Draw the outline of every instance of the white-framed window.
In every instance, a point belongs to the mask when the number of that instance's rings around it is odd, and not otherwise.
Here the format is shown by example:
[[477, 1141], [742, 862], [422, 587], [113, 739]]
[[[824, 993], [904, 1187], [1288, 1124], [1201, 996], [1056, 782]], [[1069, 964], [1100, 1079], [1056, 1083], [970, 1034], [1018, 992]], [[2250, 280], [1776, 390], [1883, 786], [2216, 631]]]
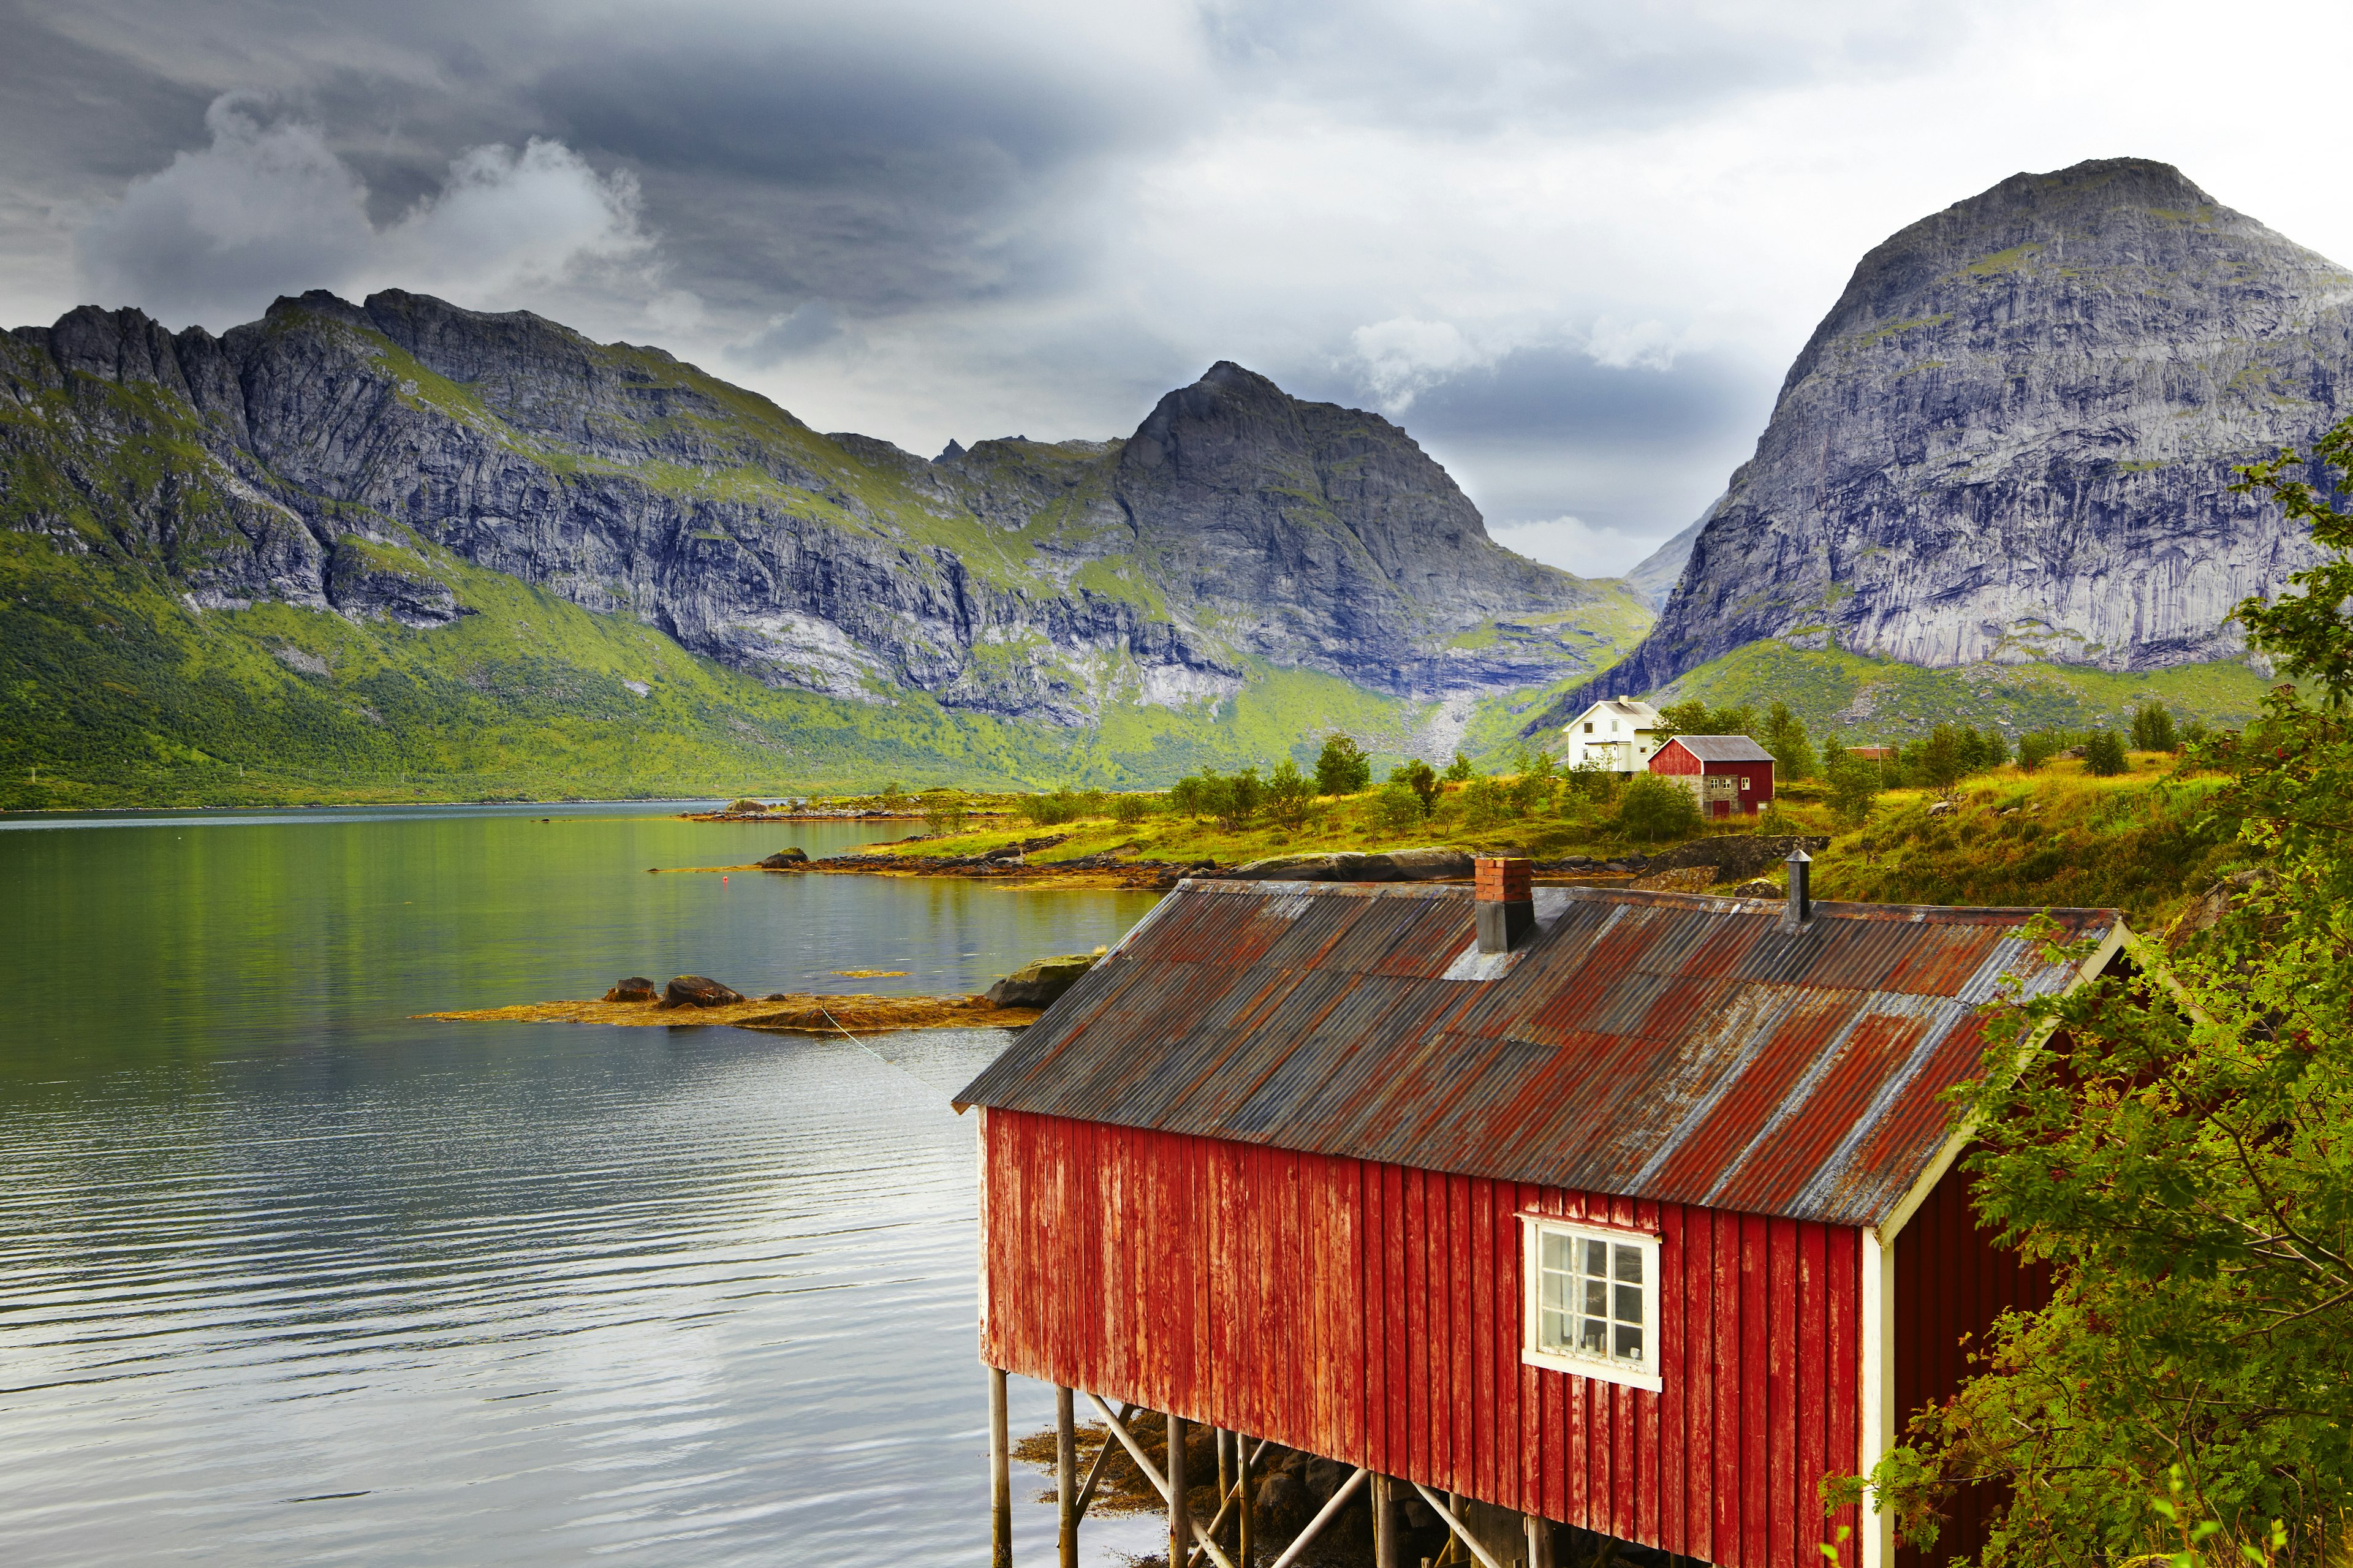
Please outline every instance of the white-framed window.
[[1654, 1391], [1662, 1388], [1659, 1358], [1659, 1243], [1654, 1236], [1552, 1216], [1523, 1214], [1525, 1290], [1523, 1359], [1526, 1363]]

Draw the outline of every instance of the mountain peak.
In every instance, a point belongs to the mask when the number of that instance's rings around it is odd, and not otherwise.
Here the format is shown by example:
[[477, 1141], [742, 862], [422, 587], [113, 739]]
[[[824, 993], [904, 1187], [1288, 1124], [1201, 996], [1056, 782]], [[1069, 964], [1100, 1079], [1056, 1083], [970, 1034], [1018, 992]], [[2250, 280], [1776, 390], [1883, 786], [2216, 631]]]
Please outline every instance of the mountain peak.
[[2353, 397], [2353, 274], [2214, 200], [2170, 164], [2121, 157], [2016, 176], [1910, 225], [1869, 251], [1788, 372], [1768, 426], [1694, 544], [1689, 563], [1648, 640], [1609, 680], [1617, 689], [1650, 691], [1742, 645], [1774, 637], [1932, 666], [2051, 659], [2127, 671], [2231, 657], [2244, 646], [2225, 621], [2241, 598], [2268, 592], [2314, 557], [2307, 534], [2230, 490], [2232, 466], [2312, 441]]

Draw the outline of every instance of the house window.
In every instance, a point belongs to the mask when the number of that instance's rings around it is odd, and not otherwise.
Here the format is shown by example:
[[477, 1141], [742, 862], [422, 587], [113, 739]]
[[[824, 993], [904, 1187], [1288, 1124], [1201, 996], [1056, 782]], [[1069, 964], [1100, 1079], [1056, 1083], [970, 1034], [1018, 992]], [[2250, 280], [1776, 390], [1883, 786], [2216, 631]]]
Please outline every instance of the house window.
[[1742, 775], [1739, 788], [1743, 792], [1748, 792], [1752, 784], [1750, 780], [1746, 775]]
[[1591, 722], [1586, 722], [1584, 726], [1584, 731], [1589, 735], [1595, 731], [1595, 725]]
[[1531, 1364], [1655, 1391], [1662, 1387], [1658, 1360], [1659, 1247], [1655, 1237], [1524, 1215], [1527, 1289], [1523, 1360]]

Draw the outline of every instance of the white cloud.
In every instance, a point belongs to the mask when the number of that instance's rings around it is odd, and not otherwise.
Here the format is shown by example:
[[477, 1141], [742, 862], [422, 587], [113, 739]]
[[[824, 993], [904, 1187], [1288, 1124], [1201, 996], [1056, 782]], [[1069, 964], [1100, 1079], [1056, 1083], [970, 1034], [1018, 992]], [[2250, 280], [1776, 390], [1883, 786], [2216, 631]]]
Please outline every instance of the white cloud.
[[1518, 553], [1585, 577], [1616, 577], [1631, 569], [1658, 547], [1660, 539], [1593, 527], [1571, 513], [1546, 520], [1490, 527], [1493, 540]]
[[618, 268], [678, 316], [681, 301], [657, 290], [653, 239], [640, 223], [638, 187], [626, 170], [602, 176], [562, 143], [534, 137], [522, 147], [477, 145], [450, 162], [441, 187], [385, 225], [370, 219], [367, 185], [331, 146], [322, 127], [298, 120], [269, 120], [248, 101], [224, 94], [206, 111], [209, 146], [178, 153], [165, 169], [132, 181], [120, 201], [84, 226], [76, 247], [81, 273], [98, 303], [137, 303], [172, 325], [197, 321], [217, 329], [252, 319], [277, 295], [322, 288], [354, 295], [392, 285], [437, 293], [474, 307], [527, 300], [543, 310], [552, 287], [615, 280]]
[[1409, 408], [1416, 395], [1426, 387], [1465, 371], [1493, 363], [1495, 355], [1474, 346], [1452, 323], [1403, 316], [1355, 329], [1351, 335], [1355, 362], [1386, 413], [1395, 417]]
[[1675, 358], [1692, 336], [1689, 329], [1679, 331], [1654, 318], [1630, 321], [1613, 315], [1604, 315], [1597, 321], [1585, 343], [1585, 353], [1595, 362], [1609, 369], [1671, 370]]

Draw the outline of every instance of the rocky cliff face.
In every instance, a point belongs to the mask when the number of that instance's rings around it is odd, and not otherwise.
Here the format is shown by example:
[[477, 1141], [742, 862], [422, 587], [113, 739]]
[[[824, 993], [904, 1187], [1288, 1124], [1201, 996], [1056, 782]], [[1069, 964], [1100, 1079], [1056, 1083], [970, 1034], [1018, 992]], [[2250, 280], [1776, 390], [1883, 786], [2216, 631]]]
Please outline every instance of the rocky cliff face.
[[927, 463], [882, 441], [816, 433], [787, 413], [649, 348], [600, 344], [527, 312], [488, 316], [394, 290], [356, 305], [314, 291], [217, 339], [199, 329], [170, 335], [141, 313], [86, 309], [0, 342], [0, 393], [24, 415], [0, 427], [14, 474], [8, 522], [77, 552], [119, 551], [163, 564], [198, 608], [271, 601], [431, 627], [468, 613], [433, 565], [436, 550], [659, 627], [686, 647], [776, 684], [874, 700], [913, 687], [957, 707], [1082, 725], [1110, 700], [1181, 703], [1237, 689], [1249, 659], [1325, 670], [1388, 694], [1435, 697], [1548, 683], [1606, 664], [1644, 608], [1613, 584], [1591, 584], [1512, 554], [1489, 541], [1475, 508], [1402, 431], [1374, 415], [1293, 400], [1267, 380], [1228, 363], [1166, 398], [1128, 442], [986, 441]]
[[2353, 349], [2353, 274], [2214, 201], [2168, 165], [2116, 159], [2010, 180], [1905, 229], [1869, 253], [1789, 372], [1758, 449], [1710, 514], [1657, 626], [1629, 662], [1588, 689], [1650, 690], [1728, 650], [1767, 637], [1881, 655], [1926, 666], [2052, 658], [2123, 671], [2225, 657], [2243, 647], [2225, 618], [2242, 597], [2270, 590], [2313, 558], [2308, 539], [2229, 489], [2232, 466], [2304, 444], [2346, 412]]

